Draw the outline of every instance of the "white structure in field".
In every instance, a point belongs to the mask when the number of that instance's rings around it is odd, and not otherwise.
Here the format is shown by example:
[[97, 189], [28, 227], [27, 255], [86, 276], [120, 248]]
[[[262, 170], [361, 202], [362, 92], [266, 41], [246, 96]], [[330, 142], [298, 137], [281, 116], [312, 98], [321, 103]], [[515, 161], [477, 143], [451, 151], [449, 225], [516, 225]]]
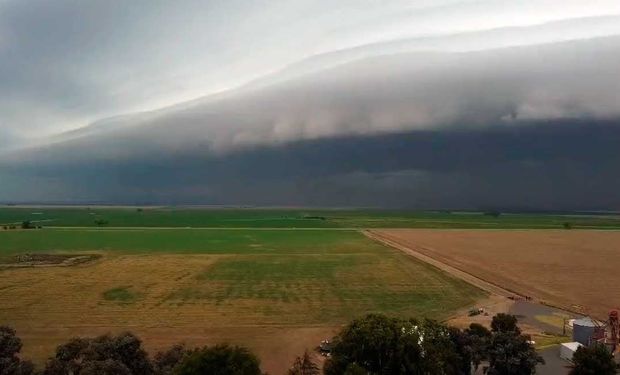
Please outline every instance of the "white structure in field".
[[583, 346], [581, 343], [577, 342], [568, 342], [570, 343], [565, 343], [561, 344], [560, 349], [560, 358], [564, 359], [565, 360], [572, 361], [573, 355], [579, 347]]

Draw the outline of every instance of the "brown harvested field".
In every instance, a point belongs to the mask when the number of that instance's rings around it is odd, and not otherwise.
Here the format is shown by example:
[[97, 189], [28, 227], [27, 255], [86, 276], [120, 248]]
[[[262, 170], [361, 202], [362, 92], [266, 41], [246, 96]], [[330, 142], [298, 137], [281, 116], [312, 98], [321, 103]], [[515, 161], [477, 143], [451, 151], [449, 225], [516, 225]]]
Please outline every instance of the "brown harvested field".
[[[337, 331], [337, 325], [327, 325], [287, 322], [278, 323], [265, 312], [265, 305], [254, 299], [238, 300], [234, 302], [209, 303], [199, 298], [181, 298], [176, 294], [196, 287], [196, 277], [224, 258], [235, 258], [227, 255], [129, 255], [125, 256], [107, 256], [93, 264], [68, 267], [26, 268], [0, 271], [0, 317], [3, 323], [15, 327], [24, 342], [23, 355], [40, 363], [52, 354], [56, 346], [74, 336], [92, 336], [129, 330], [139, 335], [149, 350], [156, 351], [181, 341], [193, 346], [226, 342], [250, 346], [262, 359], [264, 370], [282, 370], [282, 358], [290, 359]], [[305, 304], [286, 304], [286, 310], [295, 309], [303, 322]], [[271, 308], [275, 314], [281, 306], [276, 301]], [[211, 285], [207, 288], [219, 289], [220, 285]], [[126, 292], [114, 295], [113, 290]]]
[[517, 293], [532, 297], [546, 303], [604, 318], [610, 310], [620, 308], [620, 231], [542, 230], [436, 230], [414, 229], [384, 229], [371, 232], [458, 269]]

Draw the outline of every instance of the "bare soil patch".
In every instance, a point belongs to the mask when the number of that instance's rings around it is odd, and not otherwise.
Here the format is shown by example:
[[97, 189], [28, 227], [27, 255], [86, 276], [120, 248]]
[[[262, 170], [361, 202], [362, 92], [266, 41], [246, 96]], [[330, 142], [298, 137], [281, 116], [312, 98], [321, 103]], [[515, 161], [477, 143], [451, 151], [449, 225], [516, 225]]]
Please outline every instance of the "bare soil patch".
[[518, 294], [532, 297], [537, 301], [570, 310], [605, 318], [610, 310], [620, 308], [620, 231], [550, 230], [432, 230], [410, 229], [371, 230], [375, 234], [464, 272]]
[[99, 259], [103, 255], [97, 254], [38, 254], [21, 254], [10, 256], [0, 257], [0, 269], [5, 268], [35, 267], [54, 266], [73, 266], [93, 261]]

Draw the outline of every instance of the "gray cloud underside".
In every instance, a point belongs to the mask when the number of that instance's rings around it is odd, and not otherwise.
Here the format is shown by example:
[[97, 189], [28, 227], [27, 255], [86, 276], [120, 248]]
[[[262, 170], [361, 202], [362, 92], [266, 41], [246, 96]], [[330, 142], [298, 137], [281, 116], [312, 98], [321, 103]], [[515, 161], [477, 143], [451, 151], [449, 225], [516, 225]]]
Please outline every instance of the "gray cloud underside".
[[[322, 1], [312, 0], [227, 1], [97, 0], [84, 1], [68, 0], [2, 0], [0, 5], [0, 128], [9, 129], [26, 141], [82, 126], [103, 117], [161, 107], [233, 87], [315, 54], [322, 54], [286, 71], [294, 76], [304, 71], [322, 69], [335, 62], [345, 62], [371, 55], [428, 49], [448, 51], [460, 51], [620, 34], [620, 3], [614, 0], [567, 1], [555, 0], [485, 0], [477, 1], [455, 0], [391, 1], [359, 0]], [[368, 44], [374, 44], [333, 54], [327, 52]]]
[[93, 127], [59, 137], [55, 143], [5, 155], [0, 163], [0, 200], [40, 200], [175, 203], [351, 205], [476, 208], [481, 206], [562, 209], [620, 208], [620, 152], [620, 106], [618, 70], [620, 63], [620, 38], [612, 37], [573, 42], [470, 53], [415, 53], [384, 56], [361, 60], [263, 87], [249, 87], [159, 111], [106, 120]]
[[186, 149], [200, 147], [206, 154], [219, 154], [258, 145], [268, 145], [346, 135], [369, 135], [411, 130], [444, 127], [470, 128], [491, 123], [517, 127], [522, 120], [575, 118], [612, 118], [620, 115], [620, 72], [620, 36], [554, 44], [464, 53], [408, 53], [375, 57], [341, 65], [261, 88], [248, 87], [154, 112], [109, 119], [88, 128], [59, 137], [53, 145], [40, 147], [34, 155], [45, 154], [50, 160], [63, 159], [65, 155], [78, 153], [101, 159], [123, 159], [161, 153], [183, 153]]
[[182, 154], [153, 155], [147, 159], [104, 161], [83, 160], [83, 155], [75, 155], [71, 162], [15, 166], [4, 171], [9, 177], [0, 192], [25, 201], [62, 201], [85, 202], [207, 204], [378, 206], [424, 208], [479, 208], [492, 207], [528, 209], [617, 209], [620, 205], [620, 176], [617, 172], [620, 165], [620, 120], [561, 120], [530, 122], [518, 127], [491, 126], [464, 131], [456, 129], [420, 130], [390, 135], [346, 137], [294, 142], [284, 145], [252, 148], [221, 156], [208, 156], [193, 148]]

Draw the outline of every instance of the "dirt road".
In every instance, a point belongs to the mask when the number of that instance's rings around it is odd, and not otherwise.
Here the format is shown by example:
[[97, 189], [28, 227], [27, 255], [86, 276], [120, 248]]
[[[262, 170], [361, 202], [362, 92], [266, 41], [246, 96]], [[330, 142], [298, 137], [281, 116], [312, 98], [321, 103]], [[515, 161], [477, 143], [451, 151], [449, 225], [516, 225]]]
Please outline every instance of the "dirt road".
[[483, 230], [393, 229], [379, 229], [365, 232], [368, 236], [405, 252], [492, 293], [503, 295], [531, 296], [536, 302], [605, 320], [610, 310], [620, 309], [620, 277], [617, 270], [620, 264], [620, 231], [560, 230]]
[[398, 239], [390, 235], [372, 230], [364, 230], [363, 233], [369, 238], [389, 246], [400, 250], [418, 259], [446, 272], [471, 284], [481, 289], [493, 294], [505, 297], [512, 297], [519, 294], [510, 291], [497, 285], [484, 280], [471, 274], [444, 263], [424, 254], [417, 250], [415, 246], [401, 244]]

